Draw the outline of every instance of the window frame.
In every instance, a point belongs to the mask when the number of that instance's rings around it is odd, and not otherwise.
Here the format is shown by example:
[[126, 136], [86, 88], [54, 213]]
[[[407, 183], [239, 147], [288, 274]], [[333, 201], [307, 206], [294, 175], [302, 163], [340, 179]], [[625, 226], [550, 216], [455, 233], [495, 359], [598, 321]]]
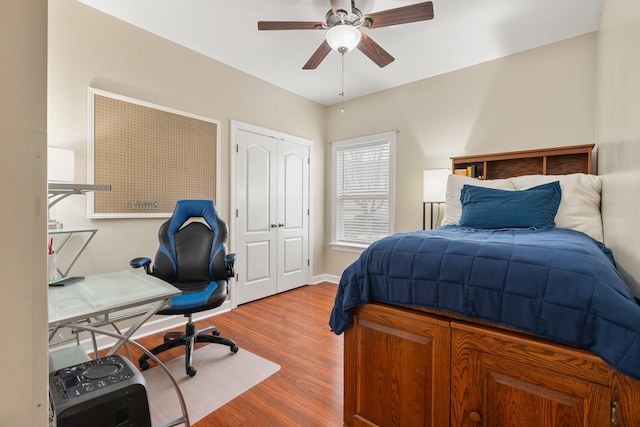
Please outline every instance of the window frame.
[[360, 252], [368, 247], [372, 242], [365, 244], [360, 244], [344, 241], [337, 240], [337, 225], [338, 205], [337, 186], [338, 182], [337, 177], [337, 155], [339, 151], [383, 144], [389, 144], [389, 163], [388, 192], [389, 202], [388, 235], [393, 234], [395, 229], [395, 167], [396, 131], [389, 131], [381, 133], [331, 142], [332, 160], [331, 183], [331, 234], [330, 247], [334, 250], [339, 250], [353, 252]]

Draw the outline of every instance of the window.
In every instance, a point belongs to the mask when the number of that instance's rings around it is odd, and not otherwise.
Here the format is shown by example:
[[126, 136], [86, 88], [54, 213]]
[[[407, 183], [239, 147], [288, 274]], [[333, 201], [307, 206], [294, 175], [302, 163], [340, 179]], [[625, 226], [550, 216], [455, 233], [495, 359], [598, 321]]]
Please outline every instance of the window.
[[393, 206], [395, 132], [387, 132], [382, 134], [334, 142], [332, 146], [333, 170], [333, 179], [332, 246], [362, 248], [383, 237], [393, 233]]

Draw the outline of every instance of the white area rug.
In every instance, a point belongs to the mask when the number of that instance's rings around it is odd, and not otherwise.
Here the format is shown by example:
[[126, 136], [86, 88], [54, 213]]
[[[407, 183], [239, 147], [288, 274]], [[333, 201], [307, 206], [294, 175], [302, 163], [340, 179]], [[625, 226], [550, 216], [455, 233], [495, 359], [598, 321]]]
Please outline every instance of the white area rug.
[[[178, 383], [185, 400], [190, 423], [192, 425], [217, 409], [278, 371], [280, 366], [241, 348], [235, 355], [225, 346], [210, 344], [196, 350], [193, 359], [193, 365], [198, 371], [194, 377], [185, 376], [184, 356], [177, 358], [165, 363]], [[153, 426], [181, 417], [182, 413], [176, 392], [170, 380], [160, 367], [154, 366], [143, 373], [147, 383], [147, 390]]]

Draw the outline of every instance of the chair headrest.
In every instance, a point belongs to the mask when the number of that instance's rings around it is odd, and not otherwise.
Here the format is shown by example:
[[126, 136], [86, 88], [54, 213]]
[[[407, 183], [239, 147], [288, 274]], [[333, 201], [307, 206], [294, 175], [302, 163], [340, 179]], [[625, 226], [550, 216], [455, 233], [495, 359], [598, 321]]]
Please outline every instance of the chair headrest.
[[217, 225], [218, 217], [212, 200], [178, 200], [167, 231], [170, 236], [174, 235], [189, 218], [197, 217], [202, 218], [217, 235]]

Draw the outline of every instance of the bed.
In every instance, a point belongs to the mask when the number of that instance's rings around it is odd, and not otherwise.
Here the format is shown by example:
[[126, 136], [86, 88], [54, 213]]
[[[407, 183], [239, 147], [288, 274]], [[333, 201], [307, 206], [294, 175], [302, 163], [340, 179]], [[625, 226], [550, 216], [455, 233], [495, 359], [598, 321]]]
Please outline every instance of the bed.
[[471, 168], [481, 180], [452, 174], [449, 178], [443, 226], [435, 230], [399, 233], [375, 242], [342, 274], [330, 320], [332, 331], [345, 334], [344, 395], [344, 423], [348, 426], [639, 426], [640, 418], [640, 307], [616, 270], [612, 253], [604, 246], [599, 210], [601, 179], [590, 174], [592, 145], [453, 158], [452, 170]]

